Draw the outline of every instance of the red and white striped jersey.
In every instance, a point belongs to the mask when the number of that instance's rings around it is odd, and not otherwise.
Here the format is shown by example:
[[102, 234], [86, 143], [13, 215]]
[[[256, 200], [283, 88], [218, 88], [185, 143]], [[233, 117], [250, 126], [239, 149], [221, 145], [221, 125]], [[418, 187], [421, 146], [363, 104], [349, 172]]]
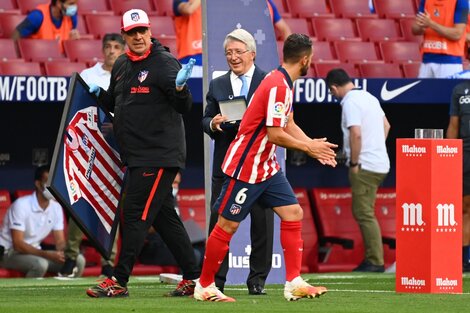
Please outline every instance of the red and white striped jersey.
[[243, 117], [236, 137], [231, 144], [226, 154], [222, 167], [223, 172], [229, 176], [239, 180], [253, 184], [264, 181], [278, 172], [280, 168], [275, 156], [275, 152], [276, 146], [268, 141], [267, 131], [267, 127], [286, 127], [289, 115], [292, 110], [293, 95], [292, 82], [288, 74], [282, 67], [273, 71], [266, 76], [253, 95], [249, 105]]
[[120, 196], [124, 173], [122, 165], [117, 152], [107, 143], [98, 127], [98, 116], [96, 107], [91, 106], [77, 112], [70, 122], [66, 129], [66, 133], [64, 137], [64, 165], [65, 181], [69, 197], [70, 204], [74, 204], [82, 197], [89, 203], [96, 213], [106, 230], [110, 233], [113, 223]]

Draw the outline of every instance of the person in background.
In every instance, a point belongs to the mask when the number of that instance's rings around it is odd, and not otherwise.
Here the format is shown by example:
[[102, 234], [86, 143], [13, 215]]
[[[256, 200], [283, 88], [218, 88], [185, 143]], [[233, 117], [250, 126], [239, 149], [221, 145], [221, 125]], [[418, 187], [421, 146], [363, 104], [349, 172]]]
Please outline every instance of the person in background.
[[462, 64], [462, 60], [465, 50], [465, 30], [468, 18], [469, 5], [468, 0], [436, 1], [432, 0], [421, 0], [419, 6], [419, 11], [412, 26], [412, 33], [415, 35], [424, 35], [423, 41], [421, 49], [422, 55], [422, 63], [419, 70], [418, 78], [446, 78], [463, 70]]
[[326, 78], [326, 84], [333, 96], [341, 100], [342, 114], [341, 126], [343, 134], [343, 144], [349, 167], [349, 178], [352, 194], [352, 211], [355, 219], [359, 225], [365, 248], [365, 258], [353, 271], [362, 272], [384, 272], [384, 257], [381, 232], [375, 213], [375, 204], [377, 189], [389, 172], [390, 163], [386, 147], [386, 139], [390, 129], [390, 125], [383, 111], [377, 98], [366, 91], [356, 88], [348, 74], [341, 67], [328, 72]]
[[31, 11], [21, 23], [16, 28], [11, 35], [14, 40], [21, 38], [45, 39], [52, 40], [57, 40], [59, 51], [64, 52], [62, 41], [77, 39], [80, 37], [77, 27], [77, 20], [78, 0], [51, 0], [51, 2], [38, 5], [36, 9]]
[[[220, 168], [228, 148], [235, 137], [238, 130], [238, 123], [225, 123], [228, 117], [221, 114], [219, 101], [225, 101], [235, 96], [245, 96], [248, 103], [264, 77], [266, 73], [254, 64], [256, 56], [256, 44], [252, 35], [244, 29], [236, 29], [227, 35], [223, 45], [227, 63], [230, 69], [227, 73], [212, 80], [206, 97], [207, 103], [202, 121], [204, 131], [213, 139], [215, 144], [212, 168], [212, 182], [211, 209], [209, 234], [216, 224], [220, 214], [214, 204], [219, 195], [226, 176]], [[252, 249], [250, 256], [250, 271], [247, 281], [249, 294], [256, 295], [265, 295], [264, 286], [271, 267], [272, 260], [274, 215], [272, 210], [256, 205], [250, 212], [251, 222], [250, 233]], [[216, 286], [223, 292], [228, 270], [228, 257], [226, 257], [216, 275], [215, 282]]]
[[[52, 194], [45, 188], [49, 175], [49, 166], [41, 166], [36, 169], [34, 177], [34, 193], [18, 198], [8, 209], [0, 233], [0, 245], [4, 250], [3, 259], [0, 255], [0, 267], [21, 271], [28, 277], [43, 277], [47, 272], [58, 273], [64, 262], [64, 252], [65, 244], [63, 212], [61, 206], [54, 200]], [[45, 250], [41, 249], [41, 243], [52, 231], [55, 243], [55, 250]], [[85, 261], [83, 255], [78, 255], [75, 270], [77, 276], [81, 276], [85, 265]]]
[[293, 85], [295, 80], [306, 75], [313, 55], [312, 40], [305, 34], [291, 34], [284, 43], [283, 52], [283, 63], [279, 68], [269, 73], [259, 85], [243, 117], [236, 137], [228, 149], [222, 167], [223, 172], [227, 175], [220, 194], [214, 206], [219, 211], [219, 218], [206, 243], [206, 251], [200, 279], [196, 283], [194, 298], [201, 301], [234, 302], [234, 299], [223, 294], [215, 285], [215, 276], [229, 249], [229, 244], [241, 221], [249, 214], [250, 210], [256, 202], [272, 208], [281, 219], [280, 239], [284, 254], [286, 273], [286, 282], [284, 288], [284, 298], [290, 302], [302, 298], [316, 298], [327, 292], [326, 288], [312, 286], [303, 280], [300, 275], [303, 246], [301, 231], [303, 212], [291, 186], [280, 168], [275, 156], [276, 146], [303, 151], [325, 165], [336, 166], [334, 147], [338, 146], [328, 142], [326, 138], [316, 139], [309, 138], [296, 124], [293, 115]]
[[178, 59], [183, 65], [188, 63], [191, 58], [197, 60], [193, 67], [192, 77], [202, 77], [202, 23], [201, 0], [173, 0], [174, 22], [177, 44], [177, 49]]
[[96, 286], [90, 287], [86, 292], [89, 297], [125, 297], [129, 295], [127, 285], [136, 260], [141, 250], [150, 227], [158, 231], [171, 251], [183, 273], [183, 279], [169, 295], [174, 296], [189, 296], [193, 294], [195, 283], [200, 273], [189, 237], [174, 207], [174, 199], [172, 193], [172, 184], [179, 170], [185, 167], [186, 151], [183, 115], [190, 111], [192, 104], [192, 96], [186, 83], [190, 76], [194, 60], [190, 60], [183, 68], [175, 57], [152, 36], [148, 16], [144, 10], [132, 9], [122, 14], [121, 33], [129, 50], [115, 61], [111, 74], [110, 85], [107, 91], [94, 84], [90, 85], [89, 92], [94, 94], [101, 105], [114, 114], [113, 129], [118, 146], [121, 161], [127, 168], [124, 190], [126, 195], [120, 198], [119, 205], [122, 209], [121, 216], [121, 247], [118, 257], [118, 262], [114, 269], [114, 275]]
[[273, 24], [276, 31], [280, 34], [281, 38], [283, 42], [292, 32], [289, 26], [286, 22], [281, 16], [273, 0], [267, 0], [268, 9], [269, 9]]
[[455, 139], [459, 138], [463, 140], [463, 204], [462, 206], [463, 210], [462, 219], [463, 225], [462, 229], [463, 237], [462, 243], [463, 247], [462, 255], [463, 259], [463, 272], [470, 272], [470, 127], [469, 129], [470, 121], [470, 82], [467, 80], [453, 87], [449, 115], [450, 115], [449, 122], [446, 134], [446, 138], [451, 139]]
[[[119, 56], [125, 52], [125, 43], [121, 35], [116, 33], [109, 33], [104, 36], [102, 40], [102, 53], [104, 57], [104, 63], [98, 62], [93, 66], [82, 71], [80, 75], [87, 84], [95, 84], [107, 91], [111, 75], [111, 71], [115, 61]], [[70, 218], [67, 230], [67, 241], [65, 251], [65, 262], [59, 274], [60, 276], [69, 277], [73, 277], [74, 272], [73, 270], [76, 266], [76, 260], [80, 250], [80, 246], [83, 237], [83, 233], [73, 219]], [[106, 277], [111, 277], [114, 273], [112, 271], [117, 250], [117, 240], [115, 240], [111, 254], [109, 259], [101, 258], [101, 276]], [[102, 132], [107, 133], [112, 131], [112, 125], [109, 121], [102, 124]], [[103, 117], [104, 113], [100, 112]]]

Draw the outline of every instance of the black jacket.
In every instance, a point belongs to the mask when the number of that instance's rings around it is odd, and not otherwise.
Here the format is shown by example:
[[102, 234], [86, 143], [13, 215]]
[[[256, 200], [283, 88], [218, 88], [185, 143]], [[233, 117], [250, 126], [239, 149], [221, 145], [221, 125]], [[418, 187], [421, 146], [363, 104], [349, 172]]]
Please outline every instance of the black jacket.
[[110, 84], [108, 91], [100, 90], [99, 100], [110, 112], [114, 112], [113, 126], [122, 162], [131, 167], [175, 167], [184, 168], [186, 153], [185, 133], [182, 115], [190, 111], [192, 104], [192, 97], [187, 85], [180, 93], [175, 90], [175, 79], [181, 66], [177, 59], [172, 55], [157, 40], [153, 40], [150, 56], [140, 61], [131, 61], [125, 53], [116, 60], [112, 70]]
[[[222, 164], [229, 146], [237, 134], [238, 127], [224, 128], [224, 132], [213, 132], [210, 128], [210, 122], [214, 116], [220, 113], [219, 101], [229, 99], [233, 94], [230, 78], [231, 70], [225, 74], [212, 80], [209, 86], [209, 90], [206, 96], [206, 102], [207, 102], [202, 122], [203, 129], [215, 142], [213, 161], [213, 168], [212, 172], [214, 177], [223, 177], [224, 175], [221, 169]], [[247, 97], [247, 103], [250, 100], [254, 92], [264, 77], [267, 74], [256, 66], [253, 75]]]

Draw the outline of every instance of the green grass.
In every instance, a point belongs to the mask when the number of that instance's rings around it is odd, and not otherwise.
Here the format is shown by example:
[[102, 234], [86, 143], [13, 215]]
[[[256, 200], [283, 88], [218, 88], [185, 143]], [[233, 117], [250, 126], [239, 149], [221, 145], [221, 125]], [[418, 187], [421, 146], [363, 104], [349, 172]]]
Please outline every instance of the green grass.
[[319, 299], [305, 299], [295, 302], [286, 302], [282, 296], [282, 285], [267, 285], [268, 296], [248, 296], [245, 286], [227, 286], [225, 291], [228, 296], [236, 297], [237, 303], [206, 303], [198, 302], [191, 298], [169, 298], [161, 296], [175, 285], [161, 284], [157, 276], [145, 277], [132, 277], [129, 286], [130, 298], [98, 299], [90, 298], [85, 295], [85, 289], [97, 283], [95, 278], [81, 278], [73, 280], [61, 281], [53, 278], [39, 279], [0, 279], [0, 313], [19, 312], [52, 312], [56, 313], [81, 312], [113, 312], [117, 313], [148, 312], [167, 312], [174, 313], [181, 312], [194, 313], [199, 312], [236, 313], [243, 312], [252, 313], [293, 312], [356, 312], [360, 313], [373, 312], [408, 312], [412, 313], [423, 312], [467, 312], [470, 304], [470, 276], [464, 276], [464, 294], [413, 294], [395, 293], [395, 276], [390, 274], [331, 273], [333, 274], [307, 274], [302, 276], [314, 285], [324, 285], [329, 289], [329, 293]]

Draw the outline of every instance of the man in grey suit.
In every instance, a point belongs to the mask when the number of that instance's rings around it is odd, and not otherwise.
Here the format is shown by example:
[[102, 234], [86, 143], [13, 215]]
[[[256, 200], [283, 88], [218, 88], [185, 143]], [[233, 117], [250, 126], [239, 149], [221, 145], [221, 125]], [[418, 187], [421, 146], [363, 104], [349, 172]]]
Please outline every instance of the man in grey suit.
[[[237, 134], [239, 121], [234, 123], [227, 123], [228, 117], [221, 114], [219, 102], [229, 100], [239, 96], [245, 96], [248, 103], [256, 89], [266, 74], [254, 64], [256, 53], [256, 45], [253, 36], [244, 29], [236, 29], [227, 35], [223, 44], [228, 65], [230, 69], [227, 73], [212, 80], [206, 98], [207, 103], [202, 122], [204, 130], [215, 142], [213, 160], [211, 201], [211, 212], [209, 229], [210, 233], [217, 222], [218, 216], [217, 208], [213, 207], [221, 190], [225, 174], [220, 170], [228, 147]], [[273, 211], [256, 205], [251, 211], [251, 241], [252, 251], [250, 257], [250, 271], [247, 281], [248, 290], [250, 295], [265, 295], [264, 285], [270, 269], [272, 261], [273, 237], [273, 224], [274, 220]], [[215, 277], [215, 284], [223, 292], [228, 270], [228, 257], [226, 257]]]

